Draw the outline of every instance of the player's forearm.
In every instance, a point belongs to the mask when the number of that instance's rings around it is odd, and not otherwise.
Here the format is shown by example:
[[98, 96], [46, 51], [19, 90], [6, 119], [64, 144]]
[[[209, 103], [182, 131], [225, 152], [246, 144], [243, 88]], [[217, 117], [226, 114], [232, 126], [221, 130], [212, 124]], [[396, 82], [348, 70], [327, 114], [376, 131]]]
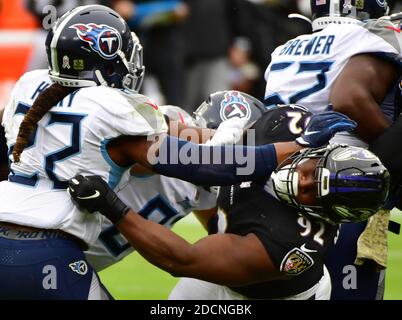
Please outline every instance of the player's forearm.
[[[167, 137], [159, 147], [158, 154], [153, 160], [156, 163], [151, 167], [157, 173], [187, 181], [199, 185], [231, 185], [246, 181], [267, 180], [272, 172], [276, 169], [277, 165], [277, 153], [274, 145], [266, 145], [254, 147], [236, 145], [222, 146], [210, 146], [194, 144], [171, 137]], [[281, 153], [278, 157], [282, 161], [284, 157], [300, 149], [296, 144], [290, 143], [286, 149], [284, 144], [278, 147]]]
[[334, 105], [334, 110], [342, 113], [348, 116], [357, 122], [358, 126], [355, 131], [358, 136], [365, 141], [369, 143], [373, 141], [376, 137], [383, 133], [390, 125], [381, 110], [379, 106], [374, 100], [367, 97], [362, 97], [351, 100], [350, 103], [346, 102], [338, 105]]
[[394, 86], [397, 81], [398, 77], [397, 69], [394, 64], [383, 59], [370, 54], [364, 54], [352, 57], [336, 80], [332, 88], [330, 96], [330, 103], [333, 104], [334, 110], [345, 114], [358, 123], [356, 134], [364, 140], [369, 143], [388, 128], [390, 125], [384, 116], [379, 104], [383, 102], [387, 95]]
[[[251, 236], [244, 237], [233, 234], [222, 234], [210, 236], [199, 240], [194, 246], [168, 229], [156, 223], [146, 220], [131, 210], [117, 226], [119, 230], [136, 250], [149, 262], [176, 277], [186, 277], [195, 278], [222, 285], [237, 286], [272, 280], [282, 276], [266, 257], [266, 253], [262, 245], [258, 245], [260, 252], [248, 243], [245, 246], [242, 240]], [[259, 256], [258, 261], [263, 260], [263, 267], [255, 267], [255, 254]]]
[[283, 161], [285, 160], [296, 152], [299, 151], [304, 148], [300, 145], [295, 142], [282, 142], [280, 143], [276, 143], [274, 144], [276, 152], [277, 163], [279, 164]]
[[174, 275], [183, 275], [183, 271], [190, 262], [191, 258], [191, 244], [170, 230], [158, 224], [143, 218], [131, 210], [129, 212], [117, 226], [119, 230], [127, 239], [134, 248], [148, 261], [158, 267]]
[[194, 210], [193, 213], [194, 215], [200, 223], [201, 223], [205, 230], [208, 230], [208, 225], [211, 219], [216, 215], [217, 211], [217, 207], [214, 208], [206, 210]]

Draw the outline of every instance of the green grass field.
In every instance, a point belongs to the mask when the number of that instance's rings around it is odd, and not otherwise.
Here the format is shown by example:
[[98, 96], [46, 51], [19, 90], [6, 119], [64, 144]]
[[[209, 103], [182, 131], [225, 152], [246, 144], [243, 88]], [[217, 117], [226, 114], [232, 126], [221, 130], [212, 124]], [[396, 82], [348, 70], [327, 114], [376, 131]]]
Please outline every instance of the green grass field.
[[[146, 300], [166, 300], [170, 291], [175, 285], [178, 279], [173, 277], [169, 274], [155, 267], [135, 252], [113, 266], [101, 272], [100, 276], [103, 282], [115, 299]], [[189, 215], [174, 226], [173, 230], [192, 243], [205, 236], [206, 232], [201, 226], [199, 222], [191, 215]]]
[[[116, 299], [135, 300], [162, 300], [167, 299], [169, 293], [178, 279], [165, 272], [158, 269], [143, 259], [137, 252], [127, 257], [121, 262], [101, 272], [100, 276], [103, 282]], [[389, 232], [389, 252], [388, 267], [386, 279], [385, 300], [402, 300], [402, 275], [400, 270], [402, 263], [402, 234], [398, 236]], [[206, 234], [198, 222], [191, 215], [178, 223], [173, 230], [192, 243]], [[394, 214], [392, 220], [402, 223], [402, 213]]]
[[[386, 275], [385, 300], [402, 300], [402, 275], [401, 271], [402, 259], [402, 232], [399, 236], [392, 233], [389, 233], [388, 238], [388, 242], [389, 246], [388, 250], [388, 266]], [[392, 220], [402, 224], [402, 212], [394, 212], [392, 216]]]

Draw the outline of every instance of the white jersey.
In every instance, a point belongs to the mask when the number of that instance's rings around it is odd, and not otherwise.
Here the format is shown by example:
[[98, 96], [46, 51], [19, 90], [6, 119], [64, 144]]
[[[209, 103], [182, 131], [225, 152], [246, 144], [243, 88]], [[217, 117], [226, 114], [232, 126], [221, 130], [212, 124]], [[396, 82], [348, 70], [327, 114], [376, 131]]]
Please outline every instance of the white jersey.
[[[139, 94], [128, 94], [118, 89], [101, 86], [80, 89], [68, 96], [46, 114], [40, 121], [22, 155], [20, 164], [12, 163], [9, 180], [0, 183], [0, 221], [47, 229], [59, 229], [74, 235], [88, 243], [94, 242], [100, 233], [101, 221], [100, 215], [89, 215], [82, 212], [73, 204], [66, 190], [68, 180], [77, 174], [92, 175], [100, 175], [112, 188], [116, 186], [126, 169], [118, 166], [109, 158], [106, 148], [108, 141], [122, 135], [147, 136], [167, 132], [167, 125], [161, 112], [146, 97]], [[8, 147], [12, 150], [23, 117], [39, 94], [51, 84], [47, 70], [38, 70], [26, 74], [18, 81], [14, 89], [10, 103], [6, 106], [2, 123], [5, 129]]]
[[[266, 71], [265, 78], [267, 82], [265, 96], [265, 105], [269, 107], [279, 104], [299, 103], [305, 106], [313, 113], [318, 113], [323, 111], [329, 103], [329, 98], [332, 87], [336, 79], [350, 59], [357, 54], [370, 53], [391, 59], [398, 63], [402, 63], [401, 53], [402, 49], [402, 33], [398, 32], [392, 23], [384, 20], [370, 20], [369, 22], [360, 24], [330, 25], [320, 32], [300, 36], [277, 48], [272, 54], [271, 62]], [[334, 142], [365, 146], [361, 140], [349, 133], [340, 133], [334, 138]]]
[[[154, 175], [143, 177], [138, 177], [126, 174], [117, 188], [117, 194], [128, 206], [145, 218], [165, 226], [171, 228], [173, 224], [194, 210], [207, 210], [216, 207], [216, 195], [192, 184], [178, 179], [158, 175]], [[85, 252], [87, 260], [96, 271], [100, 271], [119, 261], [135, 250], [134, 249], [107, 218], [103, 218], [102, 231], [97, 241]]]

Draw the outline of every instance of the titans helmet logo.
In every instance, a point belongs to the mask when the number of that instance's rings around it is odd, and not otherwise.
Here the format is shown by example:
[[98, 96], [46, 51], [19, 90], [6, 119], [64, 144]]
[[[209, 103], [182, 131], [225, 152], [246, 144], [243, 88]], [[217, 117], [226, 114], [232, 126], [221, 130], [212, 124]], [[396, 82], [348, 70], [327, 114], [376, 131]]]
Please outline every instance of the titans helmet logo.
[[80, 275], [86, 275], [88, 271], [88, 267], [86, 262], [82, 260], [81, 260], [69, 264], [70, 269], [74, 272]]
[[225, 94], [225, 99], [221, 101], [221, 106], [220, 115], [222, 120], [224, 121], [234, 117], [245, 118], [249, 120], [251, 116], [251, 112], [249, 104], [246, 100], [239, 92], [235, 91], [230, 91]]
[[103, 24], [99, 25], [92, 23], [87, 24], [76, 24], [69, 27], [75, 29], [80, 40], [89, 43], [91, 49], [99, 54], [102, 58], [107, 59], [112, 59], [116, 57], [122, 45], [122, 40], [119, 32], [115, 29], [109, 26]]

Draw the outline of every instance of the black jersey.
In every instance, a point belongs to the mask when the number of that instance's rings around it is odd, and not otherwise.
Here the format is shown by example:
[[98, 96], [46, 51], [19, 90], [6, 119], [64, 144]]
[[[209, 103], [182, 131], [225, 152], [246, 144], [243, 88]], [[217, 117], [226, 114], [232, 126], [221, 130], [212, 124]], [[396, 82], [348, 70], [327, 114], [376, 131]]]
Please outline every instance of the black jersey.
[[231, 233], [244, 236], [250, 233], [255, 234], [264, 246], [268, 254], [277, 268], [289, 277], [284, 280], [278, 280], [239, 287], [232, 287], [231, 289], [251, 299], [268, 299], [281, 298], [297, 294], [308, 290], [318, 282], [323, 274], [323, 259], [328, 250], [334, 243], [337, 227], [318, 219], [307, 218], [301, 215], [294, 209], [280, 202], [264, 190], [265, 186], [255, 183], [244, 183], [234, 186], [221, 188], [218, 199], [219, 211], [219, 220], [216, 224], [222, 229], [217, 231]]
[[[249, 298], [256, 299], [267, 299], [282, 298], [300, 293], [309, 289], [319, 281], [323, 274], [323, 257], [332, 245], [338, 228], [328, 224], [321, 220], [307, 218], [301, 215], [294, 209], [280, 202], [266, 191], [266, 185], [250, 182], [228, 187], [221, 187], [218, 199], [219, 212], [218, 219], [211, 220], [209, 227], [209, 233], [224, 232], [242, 235], [253, 233], [258, 237], [277, 268], [285, 274], [289, 275], [286, 280], [279, 280], [239, 287], [232, 287], [231, 289]], [[255, 131], [255, 144], [260, 145], [270, 143], [295, 140], [301, 132], [310, 113], [303, 108], [296, 106], [280, 106], [272, 109], [263, 115], [252, 127]]]

